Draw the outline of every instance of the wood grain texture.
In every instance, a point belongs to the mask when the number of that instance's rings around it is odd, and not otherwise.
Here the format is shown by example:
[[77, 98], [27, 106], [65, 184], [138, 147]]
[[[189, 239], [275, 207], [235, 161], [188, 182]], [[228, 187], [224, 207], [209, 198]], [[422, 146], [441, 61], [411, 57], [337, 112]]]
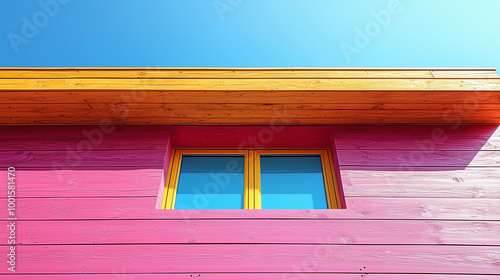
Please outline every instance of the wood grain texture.
[[142, 167], [162, 167], [164, 158], [164, 151], [160, 150], [101, 150], [84, 149], [80, 150], [56, 151], [0, 151], [0, 167], [6, 167], [13, 166], [17, 168], [27, 168], [40, 167], [51, 168], [57, 170], [75, 167], [92, 167], [115, 166]]
[[[134, 168], [104, 167], [97, 168], [61, 168], [57, 167], [51, 168], [18, 168], [15, 173], [16, 175], [16, 183], [18, 186], [17, 197], [50, 197], [54, 198], [61, 197], [123, 197], [154, 196], [158, 195], [158, 189], [163, 171], [162, 167], [152, 168]], [[0, 182], [7, 182], [7, 172], [0, 172]], [[0, 197], [7, 198], [7, 192], [0, 192]]]
[[448, 124], [456, 122], [471, 124], [500, 124], [500, 78], [493, 69], [281, 69], [173, 69], [118, 68], [18, 69], [0, 68], [0, 96], [4, 103], [0, 104], [0, 123], [9, 125], [70, 124], [97, 124], [103, 119], [109, 119], [118, 124], [194, 125], [198, 124], [221, 125], [264, 125], [276, 117], [276, 106], [283, 105], [289, 112], [287, 119], [279, 118], [278, 122], [284, 124]]
[[415, 138], [411, 136], [399, 135], [391, 139], [385, 138], [380, 138], [380, 136], [367, 135], [364, 139], [353, 138], [349, 137], [337, 137], [339, 145], [343, 149], [370, 150], [374, 149], [387, 150], [394, 148], [408, 150], [455, 150], [460, 151], [467, 150], [471, 151], [486, 150], [498, 150], [500, 147], [500, 137], [485, 137], [459, 138], [448, 138], [438, 141], [434, 141], [430, 136], [428, 137]]
[[107, 125], [105, 126], [62, 126], [58, 127], [42, 126], [0, 126], [0, 150], [63, 150], [70, 149], [75, 150], [79, 147], [87, 148], [87, 143], [91, 144], [92, 149], [97, 150], [143, 149], [156, 150], [165, 150], [170, 127], [160, 126], [129, 126]]
[[500, 151], [413, 151], [401, 150], [403, 151], [385, 150], [338, 150], [339, 162], [341, 166], [345, 165], [390, 166], [398, 168], [399, 167], [432, 166], [466, 167], [468, 166], [500, 167]]
[[341, 175], [344, 191], [347, 196], [370, 197], [385, 197], [442, 198], [491, 198], [500, 199], [500, 188], [497, 186], [500, 181], [500, 168], [466, 168], [459, 170], [455, 168], [431, 167], [413, 167], [412, 170], [396, 170], [390, 167], [373, 167], [361, 168], [357, 166], [353, 167], [348, 166], [341, 168]]
[[494, 275], [473, 275], [469, 274], [465, 275], [435, 274], [390, 274], [358, 273], [276, 273], [195, 273], [141, 274], [127, 273], [127, 268], [113, 270], [107, 274], [66, 274], [36, 275], [2, 275], [3, 279], [38, 280], [53, 280], [69, 279], [82, 280], [140, 280], [164, 280], [193, 279], [222, 280], [231, 280], [235, 279], [246, 280], [273, 280], [277, 279], [290, 280], [299, 280], [303, 279], [316, 280], [361, 280], [365, 279], [378, 280], [397, 280], [401, 279], [416, 280], [499, 280], [500, 276]]
[[271, 122], [266, 126], [176, 126], [172, 127], [172, 142], [175, 147], [215, 147], [262, 148], [329, 148], [331, 126], [291, 126], [277, 125]]
[[[365, 124], [369, 123], [378, 124], [385, 124], [389, 125], [400, 124], [406, 125], [411, 124], [417, 125], [426, 124], [440, 124], [444, 123], [451, 124], [488, 125], [500, 123], [500, 118], [486, 117], [479, 117], [462, 119], [457, 117], [448, 118], [444, 121], [442, 114], [422, 116], [421, 114], [418, 116], [409, 116], [404, 118], [398, 115], [375, 117], [371, 116], [367, 116], [331, 118], [281, 118], [275, 119], [274, 114], [271, 118], [265, 117], [258, 118], [249, 116], [242, 118], [233, 118], [229, 117], [211, 118], [201, 117], [197, 118], [181, 117], [165, 118], [167, 117], [112, 117], [106, 118], [116, 125], [221, 125], [268, 125], [272, 122], [278, 125], [314, 125], [349, 124]], [[88, 117], [82, 118], [78, 117], [50, 118], [40, 116], [32, 118], [0, 118], [0, 124], [6, 125], [95, 125], [104, 119], [99, 117]]]
[[18, 268], [18, 273], [109, 273], [113, 271], [125, 269], [129, 273], [196, 272], [278, 272], [291, 273], [295, 271], [370, 273], [448, 273], [497, 274], [500, 261], [500, 247], [456, 246], [400, 246], [382, 245], [360, 246], [328, 245], [322, 246], [310, 245], [152, 245], [59, 245], [55, 246], [18, 246], [18, 254], [23, 257], [23, 265]]
[[[390, 139], [394, 137], [414, 137], [415, 140], [422, 140], [433, 136], [434, 132], [438, 135], [438, 132], [442, 132], [442, 135], [450, 138], [463, 138], [486, 137], [496, 137], [500, 136], [500, 129], [498, 125], [493, 125], [471, 126], [450, 124], [452, 125], [400, 125], [394, 126], [378, 125], [334, 125], [333, 129], [335, 140], [342, 139], [346, 136], [354, 138], [379, 137], [374, 139], [384, 140], [384, 136]], [[341, 146], [339, 149], [343, 149]]]
[[[18, 104], [0, 105], [0, 118], [5, 119], [13, 116], [20, 115], [27, 119], [38, 119], [41, 115], [47, 118], [75, 118], [82, 117], [108, 119], [149, 118], [153, 120], [157, 118], [172, 119], [178, 118], [195, 119], [218, 119], [227, 118], [232, 119], [259, 118], [281, 123], [287, 119], [298, 120], [311, 118], [324, 119], [340, 119], [349, 117], [356, 118], [377, 118], [428, 119], [440, 116], [443, 121], [456, 122], [460, 116], [460, 111], [454, 111], [453, 104], [440, 104], [433, 106], [433, 104], [413, 105], [405, 106], [411, 109], [394, 108], [403, 106], [386, 106], [382, 105], [378, 107], [371, 104], [355, 105], [330, 105], [326, 106], [317, 104], [309, 106], [304, 105], [292, 106], [287, 105], [277, 106], [270, 104], [250, 104], [212, 105], [202, 106], [195, 104], [172, 105], [166, 104], [94, 104], [90, 106], [86, 104], [54, 104], [50, 105]], [[487, 117], [494, 119], [500, 119], [500, 104], [478, 106], [474, 111], [467, 112], [467, 118], [463, 117], [459, 119], [475, 120]]]
[[7, 91], [46, 90], [161, 90], [169, 91], [190, 90], [225, 91], [251, 90], [268, 91], [289, 91], [298, 90], [331, 91], [345, 90], [352, 91], [366, 90], [373, 91], [381, 90], [386, 91], [450, 91], [459, 89], [463, 91], [500, 91], [500, 79], [401, 79], [279, 79], [229, 79], [217, 78], [195, 79], [115, 79], [111, 78], [99, 79], [80, 78], [70, 79], [55, 79], [48, 77], [41, 79], [0, 79], [0, 89]]
[[449, 138], [445, 134], [442, 139], [438, 141], [433, 140], [430, 133], [428, 137], [424, 135], [420, 138], [403, 135], [397, 135], [390, 139], [381, 137], [380, 135], [367, 135], [362, 139], [344, 136], [336, 138], [339, 146], [343, 149], [369, 150], [376, 149], [384, 150], [393, 149], [418, 150], [467, 150], [471, 151], [486, 150], [496, 150], [500, 149], [500, 137], [482, 137], [460, 138]]
[[375, 150], [373, 149], [384, 150], [390, 149], [401, 150], [419, 150], [423, 151], [436, 150], [469, 150], [473, 151], [484, 150], [500, 150], [500, 129], [496, 126], [473, 127], [465, 126], [450, 126], [446, 127], [440, 126], [420, 126], [412, 127], [408, 126], [386, 127], [380, 126], [376, 127], [364, 126], [335, 126], [333, 130], [335, 134], [335, 139], [338, 149]]
[[171, 90], [167, 91], [150, 90], [146, 91], [121, 90], [63, 91], [45, 91], [34, 89], [27, 91], [1, 91], [2, 100], [9, 100], [5, 104], [86, 104], [91, 105], [105, 103], [125, 103], [134, 104], [149, 103], [172, 104], [218, 104], [222, 103], [229, 104], [339, 104], [370, 104], [376, 108], [385, 104], [431, 104], [452, 104], [475, 107], [475, 105], [500, 103], [500, 95], [495, 91], [462, 91], [457, 89], [448, 91], [391, 91], [387, 90], [373, 91], [360, 90], [354, 91], [314, 91], [310, 90], [306, 91], [293, 90], [268, 92], [256, 91], [215, 91], [203, 90], [175, 91]]
[[[500, 213], [499, 199], [458, 199], [436, 198], [399, 198], [359, 197], [346, 197], [347, 209], [329, 210], [194, 210], [165, 210], [155, 209], [156, 197], [108, 197], [106, 198], [19, 198], [16, 202], [18, 206], [17, 216], [19, 220], [69, 220], [92, 219], [227, 219], [239, 219], [243, 218], [254, 219], [357, 219], [365, 220], [376, 219], [457, 220], [480, 221], [498, 221]], [[3, 197], [0, 201], [0, 211], [6, 212], [7, 204]]]
[[[338, 149], [342, 150], [346, 149], [367, 150], [386, 150], [390, 149], [403, 150], [419, 150], [423, 151], [436, 150], [456, 150], [461, 151], [496, 150], [500, 150], [500, 137], [497, 126], [483, 133], [478, 130], [475, 134], [467, 134], [466, 128], [459, 131], [446, 131], [438, 126], [429, 126], [426, 130], [422, 130], [419, 135], [413, 135], [408, 131], [403, 130], [390, 132], [384, 127], [377, 128], [389, 133], [390, 137], [378, 132], [376, 134], [373, 128], [367, 128], [367, 131], [363, 133], [334, 128], [335, 135], [335, 139]], [[461, 126], [462, 129], [467, 126]]]
[[473, 78], [471, 77], [478, 78], [493, 78], [498, 79], [499, 77], [498, 73], [495, 71], [458, 71], [438, 70], [434, 70], [430, 72], [434, 78], [458, 78], [468, 76], [466, 77]]
[[[18, 235], [20, 244], [56, 245], [61, 244], [71, 245], [84, 244], [90, 245], [95, 244], [307, 244], [330, 245], [340, 244], [349, 245], [371, 244], [442, 245], [491, 245], [500, 246], [500, 222], [452, 221], [369, 220], [251, 220], [242, 219], [238, 220], [110, 220], [78, 221], [21, 221], [17, 223], [19, 228]], [[7, 245], [8, 232], [2, 231], [0, 244]]]
[[[0, 79], [13, 78], [44, 78], [49, 75], [53, 78], [137, 78], [145, 79], [160, 78], [168, 79], [169, 78], [188, 78], [192, 79], [221, 77], [222, 78], [244, 78], [248, 79], [263, 78], [293, 78], [297, 79], [312, 78], [432, 78], [437, 76], [433, 76], [429, 70], [421, 69], [402, 69], [398, 70], [384, 69], [320, 69], [294, 69], [246, 68], [239, 68], [197, 69], [193, 68], [179, 69], [154, 68], [146, 69], [126, 69], [122, 68], [108, 69], [97, 68], [53, 69], [5, 69], [0, 68]], [[476, 78], [488, 78], [497, 73], [493, 69], [488, 70], [471, 70], [465, 71], [449, 70], [435, 71], [439, 74], [449, 77], [470, 77], [474, 74]]]
[[[16, 279], [267, 279], [375, 279], [474, 280], [499, 279], [500, 251], [500, 207], [498, 152], [497, 139], [500, 134], [499, 126], [316, 126], [304, 127], [286, 126], [265, 138], [261, 132], [270, 125], [258, 127], [135, 127], [117, 128], [116, 134], [111, 133], [103, 139], [101, 148], [96, 148], [82, 159], [79, 166], [63, 166], [68, 145], [75, 148], [81, 140], [81, 127], [55, 126], [19, 127], [0, 127], [0, 163], [9, 165], [13, 159], [21, 163], [16, 172], [18, 187], [16, 205], [19, 266]], [[339, 148], [339, 159], [347, 210], [157, 210], [157, 194], [170, 144], [193, 145], [205, 141], [205, 145], [224, 145], [244, 141], [251, 146], [250, 137], [258, 144], [271, 147], [286, 145], [325, 145]], [[435, 146], [421, 147], [421, 143], [431, 138], [437, 129], [442, 129], [447, 141], [434, 141]], [[0, 231], [0, 243], [5, 250], [8, 231]], [[0, 212], [6, 213], [7, 201], [2, 193]], [[0, 181], [6, 182], [6, 172], [0, 172]], [[56, 159], [61, 163], [54, 169], [51, 163]], [[0, 279], [12, 277], [5, 270]], [[3, 225], [8, 224], [4, 214]]]

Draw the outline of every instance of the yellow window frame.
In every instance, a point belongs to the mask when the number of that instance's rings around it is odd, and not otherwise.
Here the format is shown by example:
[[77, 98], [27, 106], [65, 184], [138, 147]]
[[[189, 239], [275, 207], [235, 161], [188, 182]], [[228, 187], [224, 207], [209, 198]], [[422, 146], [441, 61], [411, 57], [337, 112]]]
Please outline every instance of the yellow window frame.
[[261, 155], [320, 155], [322, 164], [324, 182], [328, 205], [329, 209], [340, 209], [341, 207], [339, 194], [335, 176], [334, 167], [330, 149], [306, 149], [302, 148], [298, 149], [289, 148], [283, 149], [223, 149], [219, 148], [209, 149], [179, 149], [175, 148], [172, 153], [167, 175], [162, 207], [164, 209], [174, 209], [182, 160], [183, 155], [244, 155], [244, 209], [261, 209], [261, 192], [260, 169], [260, 159]]

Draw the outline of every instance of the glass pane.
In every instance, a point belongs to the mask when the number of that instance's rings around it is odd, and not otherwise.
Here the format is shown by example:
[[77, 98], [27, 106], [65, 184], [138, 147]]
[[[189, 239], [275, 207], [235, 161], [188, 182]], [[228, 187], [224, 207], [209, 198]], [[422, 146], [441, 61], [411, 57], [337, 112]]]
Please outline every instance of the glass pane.
[[244, 156], [213, 156], [183, 155], [182, 160], [175, 204], [175, 209], [243, 209], [244, 189]]
[[328, 209], [327, 199], [320, 155], [314, 156], [287, 156], [261, 155], [261, 183], [262, 205], [262, 209]]

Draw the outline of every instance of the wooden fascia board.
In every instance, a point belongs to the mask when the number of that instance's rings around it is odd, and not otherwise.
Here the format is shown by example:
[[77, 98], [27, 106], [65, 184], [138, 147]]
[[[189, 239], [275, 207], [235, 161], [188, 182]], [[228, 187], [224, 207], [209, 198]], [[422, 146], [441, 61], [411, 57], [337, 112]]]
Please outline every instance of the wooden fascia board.
[[[444, 123], [443, 116], [459, 107], [467, 107], [467, 117], [459, 112], [460, 121], [466, 123], [491, 124], [500, 122], [500, 114], [496, 107], [500, 102], [500, 78], [493, 68], [330, 68], [88, 68], [0, 68], [0, 96], [4, 101], [0, 123], [9, 124], [63, 124], [64, 120], [55, 119], [59, 116], [66, 118], [70, 124], [93, 124], [105, 116], [124, 124], [247, 124], [265, 124], [269, 122], [277, 109], [284, 108], [291, 111], [290, 124], [381, 123], [422, 123], [435, 124]], [[129, 110], [131, 114], [123, 121], [119, 110]], [[118, 102], [126, 105], [115, 106]]]

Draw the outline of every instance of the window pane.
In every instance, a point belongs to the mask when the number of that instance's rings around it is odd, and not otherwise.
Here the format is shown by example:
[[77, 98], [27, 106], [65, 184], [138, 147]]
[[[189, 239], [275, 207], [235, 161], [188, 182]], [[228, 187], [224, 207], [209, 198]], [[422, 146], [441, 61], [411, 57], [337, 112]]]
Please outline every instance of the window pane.
[[183, 155], [181, 165], [175, 205], [175, 209], [243, 209], [244, 189], [244, 156], [201, 156]]
[[261, 179], [262, 209], [328, 209], [325, 185], [323, 177], [321, 158], [320, 156], [287, 156], [261, 155]]

